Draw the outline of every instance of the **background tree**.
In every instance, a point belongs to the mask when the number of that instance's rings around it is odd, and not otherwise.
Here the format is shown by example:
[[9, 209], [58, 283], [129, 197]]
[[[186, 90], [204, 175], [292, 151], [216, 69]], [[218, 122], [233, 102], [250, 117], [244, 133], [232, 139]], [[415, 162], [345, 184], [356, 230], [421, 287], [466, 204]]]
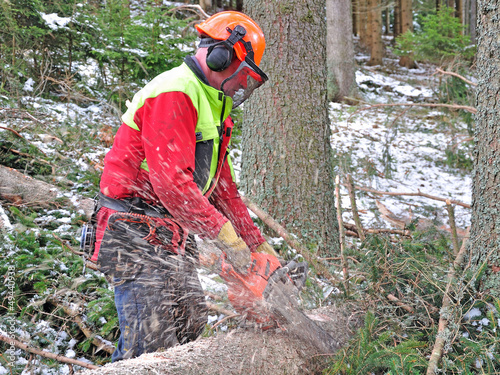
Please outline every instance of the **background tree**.
[[370, 46], [370, 59], [367, 65], [381, 65], [384, 52], [384, 45], [382, 41], [382, 21], [381, 4], [381, 0], [367, 0], [368, 12], [367, 32], [369, 36]]
[[[400, 33], [402, 34], [413, 31], [413, 19], [412, 4], [412, 0], [398, 0], [400, 12], [398, 14], [400, 18], [400, 22], [398, 23], [400, 26]], [[408, 68], [416, 68], [417, 66], [413, 58], [413, 54], [410, 54], [401, 56], [399, 63], [402, 66]]]
[[325, 2], [320, 0], [308, 1], [279, 1], [247, 0], [244, 5], [246, 12], [260, 24], [267, 38], [267, 46], [262, 65], [271, 79], [244, 106], [242, 184], [246, 195], [257, 202], [291, 232], [301, 237], [305, 243], [316, 244], [322, 254], [335, 254], [338, 249], [338, 228], [334, 203], [334, 194], [329, 122], [326, 80], [327, 74], [326, 61]]
[[326, 0], [327, 24], [327, 56], [328, 78], [328, 100], [339, 101], [354, 94], [356, 88], [355, 75], [356, 66], [354, 58], [354, 49], [352, 35], [353, 26], [351, 14], [351, 0]]
[[472, 220], [470, 246], [474, 267], [480, 282], [480, 290], [490, 293], [496, 297], [500, 297], [500, 225], [500, 191], [498, 187], [500, 183], [500, 132], [499, 128], [500, 118], [500, 105], [498, 101], [498, 94], [500, 90], [500, 51], [498, 47], [498, 36], [500, 32], [500, 23], [498, 16], [500, 9], [498, 2], [494, 0], [480, 0], [478, 4], [478, 34], [477, 67], [479, 79], [477, 89], [477, 110], [475, 136], [476, 146], [473, 178], [472, 201]]
[[463, 21], [466, 28], [466, 34], [470, 36], [471, 43], [475, 45], [476, 39], [476, 33], [477, 11], [477, 0], [463, 0], [463, 17], [464, 15]]

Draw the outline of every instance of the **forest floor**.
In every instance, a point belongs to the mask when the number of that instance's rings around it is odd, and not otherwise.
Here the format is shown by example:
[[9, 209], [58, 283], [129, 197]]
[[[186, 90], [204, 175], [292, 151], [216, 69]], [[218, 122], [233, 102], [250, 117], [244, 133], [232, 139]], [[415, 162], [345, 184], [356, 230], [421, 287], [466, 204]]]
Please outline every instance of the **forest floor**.
[[[356, 185], [381, 192], [420, 193], [470, 204], [471, 192], [472, 143], [469, 125], [462, 113], [437, 108], [419, 107], [418, 103], [437, 103], [441, 95], [439, 89], [447, 79], [435, 74], [436, 65], [420, 64], [418, 69], [409, 70], [398, 66], [396, 57], [384, 59], [383, 66], [367, 67], [368, 56], [360, 52], [356, 56], [358, 67], [356, 78], [362, 99], [359, 105], [331, 103], [330, 107], [332, 135], [331, 142], [338, 167], [336, 171], [344, 182], [346, 174], [350, 174]], [[83, 105], [73, 102], [63, 104], [33, 96], [35, 89], [26, 81], [26, 96], [21, 99], [22, 104], [32, 115], [0, 108], [0, 143], [4, 148], [0, 153], [3, 163], [7, 158], [5, 149], [17, 149], [19, 141], [38, 151], [39, 159], [22, 158], [10, 165], [28, 174], [33, 169], [49, 169], [37, 177], [63, 188], [67, 197], [74, 199], [83, 196], [90, 198], [94, 196], [104, 155], [110, 149], [112, 136], [120, 124], [119, 117], [105, 102]], [[420, 219], [420, 224], [449, 228], [448, 216], [444, 202], [420, 196], [387, 195], [357, 190], [357, 204], [364, 228], [398, 228], [416, 223], [415, 219]], [[17, 252], [16, 247], [7, 233], [36, 232], [48, 229], [60, 238], [77, 238], [75, 223], [78, 214], [66, 208], [38, 210], [32, 221], [34, 226], [18, 220], [19, 216], [10, 211], [8, 202], [0, 202], [0, 218], [3, 223], [1, 245], [6, 252]], [[63, 328], [51, 326], [51, 319], [19, 324], [17, 335], [24, 338], [45, 335], [53, 341], [46, 349], [71, 357], [88, 360], [77, 354], [78, 340], [66, 333]], [[328, 303], [328, 298], [337, 288], [323, 280], [308, 299], [310, 307]], [[224, 294], [225, 286], [216, 275], [200, 270], [200, 278], [206, 291]], [[470, 209], [457, 205], [455, 214], [457, 225], [463, 231], [470, 223]], [[70, 373], [67, 365], [57, 366], [38, 363], [39, 374], [59, 374]], [[341, 188], [344, 221], [353, 223], [347, 189]], [[27, 366], [36, 361], [18, 350], [18, 366]], [[224, 313], [213, 313], [209, 322], [212, 326], [224, 318]], [[376, 106], [376, 104], [415, 103], [414, 107]], [[54, 290], [49, 289], [31, 297], [33, 303]], [[0, 97], [0, 106], [5, 107], [10, 98]], [[92, 324], [99, 324], [99, 330], [107, 323], [97, 318]], [[7, 374], [8, 370], [0, 360], [0, 374]], [[231, 327], [226, 322], [217, 327], [222, 331]], [[87, 269], [81, 276], [91, 278], [93, 273]], [[272, 243], [280, 244], [282, 239], [273, 237]], [[64, 273], [67, 265], [60, 263], [60, 272]], [[46, 157], [52, 159], [48, 164], [40, 161]], [[0, 329], [5, 330], [5, 322], [0, 321]], [[5, 127], [18, 131], [18, 137]], [[88, 79], [95, 79], [90, 72]], [[82, 72], [91, 70], [82, 68]]]

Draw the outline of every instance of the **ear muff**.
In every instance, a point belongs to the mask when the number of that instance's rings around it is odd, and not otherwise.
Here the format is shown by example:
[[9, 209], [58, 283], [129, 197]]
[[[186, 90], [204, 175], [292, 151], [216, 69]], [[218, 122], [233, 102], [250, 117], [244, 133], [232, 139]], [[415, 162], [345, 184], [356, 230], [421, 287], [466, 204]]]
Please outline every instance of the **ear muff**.
[[233, 59], [234, 54], [234, 50], [231, 48], [230, 50], [224, 43], [220, 43], [209, 47], [206, 58], [206, 62], [208, 67], [212, 70], [218, 72], [222, 71], [229, 67]]
[[234, 55], [234, 51], [233, 46], [238, 42], [246, 35], [246, 30], [242, 25], [238, 25], [232, 30], [227, 27], [227, 31], [231, 33], [229, 37], [225, 40], [217, 42], [217, 43], [210, 46], [207, 52], [206, 61], [208, 67], [212, 70], [218, 72], [225, 70], [229, 67], [233, 59]]

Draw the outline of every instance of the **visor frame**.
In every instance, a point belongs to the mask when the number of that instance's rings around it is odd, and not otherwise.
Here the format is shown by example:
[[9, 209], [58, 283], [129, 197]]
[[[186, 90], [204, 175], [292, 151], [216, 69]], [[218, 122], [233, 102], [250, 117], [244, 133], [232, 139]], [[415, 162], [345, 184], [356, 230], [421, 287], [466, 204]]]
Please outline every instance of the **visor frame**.
[[[222, 81], [220, 88], [220, 90], [224, 92], [225, 95], [228, 95], [224, 89], [224, 85], [237, 77], [240, 73], [240, 72], [246, 68], [249, 68], [250, 72], [246, 74], [247, 80], [250, 76], [253, 81], [258, 83], [258, 85], [253, 87], [247, 95], [243, 95], [242, 100], [238, 101], [233, 99], [233, 109], [241, 105], [244, 101], [250, 97], [253, 91], [264, 84], [268, 80], [268, 76], [258, 67], [252, 59], [247, 56], [244, 61], [242, 61], [235, 72], [230, 76]], [[255, 76], [251, 72], [255, 73], [259, 80], [255, 79]], [[235, 93], [239, 91], [240, 90], [235, 90]], [[247, 88], [243, 89], [246, 90]]]

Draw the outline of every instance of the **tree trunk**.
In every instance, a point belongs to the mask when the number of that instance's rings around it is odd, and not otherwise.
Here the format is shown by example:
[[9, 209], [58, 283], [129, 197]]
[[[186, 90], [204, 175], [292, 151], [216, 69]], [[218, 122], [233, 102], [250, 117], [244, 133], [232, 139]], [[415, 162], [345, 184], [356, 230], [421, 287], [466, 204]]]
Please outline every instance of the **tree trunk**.
[[382, 62], [384, 47], [382, 40], [382, 28], [381, 5], [381, 0], [368, 0], [368, 33], [370, 36], [371, 43], [370, 44], [370, 59], [368, 63], [369, 66], [382, 65]]
[[371, 37], [368, 31], [368, 0], [357, 0], [357, 28], [359, 37], [360, 45], [366, 48], [371, 48]]
[[476, 128], [475, 133], [476, 147], [475, 151], [472, 196], [472, 223], [469, 249], [472, 253], [472, 263], [474, 268], [479, 274], [480, 290], [492, 294], [495, 298], [500, 298], [500, 253], [499, 249], [500, 233], [500, 191], [498, 187], [500, 183], [500, 132], [499, 128], [500, 118], [500, 104], [498, 99], [500, 94], [500, 50], [498, 46], [498, 35], [500, 35], [499, 5], [496, 0], [480, 0], [478, 4], [478, 32], [477, 69], [478, 74]]
[[247, 0], [244, 5], [249, 15], [259, 23], [267, 37], [267, 48], [261, 65], [270, 77], [269, 82], [257, 91], [244, 106], [244, 118], [242, 150], [242, 185], [246, 195], [274, 217], [290, 232], [300, 237], [304, 243], [315, 247], [323, 256], [337, 254], [339, 249], [338, 230], [333, 193], [333, 178], [327, 93], [326, 38], [324, 27], [326, 17], [324, 1], [281, 1]]
[[359, 0], [353, 0], [351, 1], [352, 5], [352, 16], [353, 36], [359, 36], [358, 25], [358, 20], [359, 14], [358, 16], [359, 8]]
[[352, 29], [351, 4], [350, 0], [326, 0], [327, 24], [327, 56], [328, 78], [328, 99], [331, 101], [342, 101], [344, 97], [349, 97], [354, 95], [356, 90], [355, 71], [356, 66], [354, 58], [354, 49], [352, 37]]
[[[413, 31], [413, 21], [412, 4], [412, 0], [399, 0], [401, 8], [400, 14], [401, 18], [400, 22], [401, 28], [401, 33], [403, 34], [409, 31]], [[399, 61], [399, 65], [405, 67], [409, 69], [413, 69], [418, 68], [413, 58], [413, 54], [409, 54], [401, 57]]]
[[[255, 329], [237, 329], [225, 334], [220, 332], [216, 337], [202, 338], [188, 344], [171, 348], [163, 352], [145, 354], [137, 358], [109, 364], [96, 370], [86, 370], [79, 375], [145, 375], [152, 374], [187, 375], [272, 375], [281, 374], [294, 375], [319, 374], [327, 364], [328, 357], [322, 356], [314, 356], [318, 353], [302, 341], [291, 337], [278, 329], [263, 332]], [[352, 322], [345, 311], [332, 307], [314, 311], [310, 316], [317, 319], [319, 323], [337, 339], [340, 346], [344, 345], [360, 322]]]
[[401, 0], [397, 0], [394, 5], [394, 17], [393, 24], [394, 22], [393, 28], [394, 32], [393, 33], [393, 37], [395, 38], [400, 35], [401, 35]]

